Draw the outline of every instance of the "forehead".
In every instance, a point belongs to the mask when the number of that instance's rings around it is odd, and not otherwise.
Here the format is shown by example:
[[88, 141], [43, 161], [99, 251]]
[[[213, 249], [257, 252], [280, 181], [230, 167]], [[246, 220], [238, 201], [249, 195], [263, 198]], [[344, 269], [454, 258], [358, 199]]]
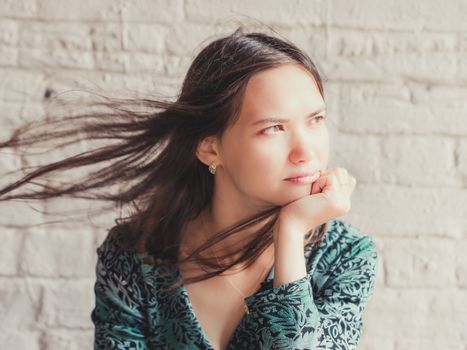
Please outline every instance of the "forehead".
[[311, 73], [301, 66], [289, 64], [277, 67], [260, 72], [253, 75], [248, 82], [244, 94], [240, 115], [238, 121], [240, 123], [247, 123], [265, 116], [290, 117], [296, 114], [300, 115], [304, 115], [320, 108], [324, 108], [325, 104], [314, 78]]

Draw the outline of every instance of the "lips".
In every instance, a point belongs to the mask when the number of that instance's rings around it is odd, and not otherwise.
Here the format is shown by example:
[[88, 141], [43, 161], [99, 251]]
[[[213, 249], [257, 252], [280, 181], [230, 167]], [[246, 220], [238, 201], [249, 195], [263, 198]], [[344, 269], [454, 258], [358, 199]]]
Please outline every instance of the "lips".
[[303, 173], [289, 178], [283, 179], [286, 181], [302, 184], [309, 184], [317, 180], [320, 176], [320, 171], [315, 171], [317, 172], [311, 172]]
[[319, 178], [320, 172], [321, 171], [312, 171], [304, 173], [303, 173], [295, 175], [296, 176], [289, 177], [283, 180], [291, 180], [298, 179], [304, 177], [313, 177], [318, 176]]

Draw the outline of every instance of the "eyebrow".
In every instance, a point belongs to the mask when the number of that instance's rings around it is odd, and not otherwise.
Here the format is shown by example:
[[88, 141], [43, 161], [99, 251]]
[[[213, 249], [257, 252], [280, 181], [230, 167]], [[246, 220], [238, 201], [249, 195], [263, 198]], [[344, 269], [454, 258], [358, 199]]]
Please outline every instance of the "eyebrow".
[[[266, 118], [254, 122], [250, 124], [253, 126], [260, 124], [271, 123], [286, 123], [290, 121], [289, 119], [273, 118]], [[321, 113], [326, 112], [326, 108], [322, 108], [318, 110], [313, 112], [307, 116], [306, 117], [305, 119], [307, 119], [315, 116]]]

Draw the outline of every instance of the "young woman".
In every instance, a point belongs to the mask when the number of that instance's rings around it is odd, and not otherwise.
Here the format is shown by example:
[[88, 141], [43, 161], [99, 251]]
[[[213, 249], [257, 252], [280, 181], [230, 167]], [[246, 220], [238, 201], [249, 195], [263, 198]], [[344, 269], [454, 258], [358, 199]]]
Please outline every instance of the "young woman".
[[[1, 198], [45, 198], [83, 193], [93, 189], [121, 183], [123, 187], [115, 194], [90, 196], [130, 205], [132, 214], [118, 220], [98, 249], [95, 289], [96, 303], [91, 315], [95, 328], [95, 349], [356, 349], [362, 330], [362, 313], [374, 287], [377, 254], [372, 240], [356, 228], [336, 218], [348, 212], [356, 180], [343, 168], [328, 168], [329, 142], [322, 82], [315, 65], [305, 53], [286, 40], [260, 33], [246, 33], [240, 28], [232, 34], [213, 41], [200, 52], [190, 67], [176, 101], [107, 99], [99, 104], [109, 110], [58, 120], [48, 120], [28, 137], [30, 130], [26, 127], [17, 131], [2, 147], [17, 147], [41, 141], [81, 135], [81, 139], [110, 139], [118, 142], [41, 167], [0, 192]], [[110, 165], [91, 174], [85, 181], [65, 187], [43, 186], [43, 190], [21, 195], [7, 195], [22, 185], [46, 174], [74, 167], [111, 161]], [[47, 133], [53, 123], [66, 129]]]

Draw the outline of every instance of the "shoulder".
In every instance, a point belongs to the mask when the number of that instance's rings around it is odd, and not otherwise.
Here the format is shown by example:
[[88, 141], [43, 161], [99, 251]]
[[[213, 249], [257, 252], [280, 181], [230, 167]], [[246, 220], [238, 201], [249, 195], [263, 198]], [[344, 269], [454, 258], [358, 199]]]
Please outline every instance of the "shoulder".
[[[91, 317], [100, 333], [111, 332], [118, 329], [122, 337], [128, 332], [138, 329], [144, 325], [144, 317], [146, 305], [146, 292], [143, 282], [143, 278], [140, 261], [133, 252], [123, 249], [119, 242], [119, 233], [117, 227], [113, 227], [102, 242], [97, 249], [96, 277], [94, 288], [96, 302], [96, 306], [92, 313]], [[124, 325], [129, 327], [120, 327], [115, 325]], [[107, 327], [113, 328], [108, 331]]]
[[123, 240], [123, 236], [126, 228], [122, 225], [116, 225], [108, 230], [107, 234], [104, 239], [100, 244], [97, 249], [98, 254], [113, 254], [111, 253], [118, 254], [123, 254], [128, 251], [123, 248], [122, 242]]
[[126, 241], [129, 228], [126, 224], [120, 224], [111, 228], [103, 241], [97, 248], [97, 272], [103, 274], [109, 273], [115, 276], [120, 276], [123, 278], [131, 278], [131, 283], [138, 283], [144, 281], [147, 274], [156, 275], [162, 279], [162, 277], [170, 276], [173, 277], [174, 271], [170, 264], [165, 260], [161, 258], [155, 258], [151, 256], [146, 252], [140, 252], [134, 249], [129, 248]]
[[125, 230], [127, 229], [125, 225], [116, 225], [109, 230], [108, 233], [103, 241], [96, 250], [98, 258], [97, 265], [102, 270], [111, 271], [117, 274], [129, 274], [134, 275], [141, 267], [141, 260], [135, 252], [125, 247], [124, 240]]

